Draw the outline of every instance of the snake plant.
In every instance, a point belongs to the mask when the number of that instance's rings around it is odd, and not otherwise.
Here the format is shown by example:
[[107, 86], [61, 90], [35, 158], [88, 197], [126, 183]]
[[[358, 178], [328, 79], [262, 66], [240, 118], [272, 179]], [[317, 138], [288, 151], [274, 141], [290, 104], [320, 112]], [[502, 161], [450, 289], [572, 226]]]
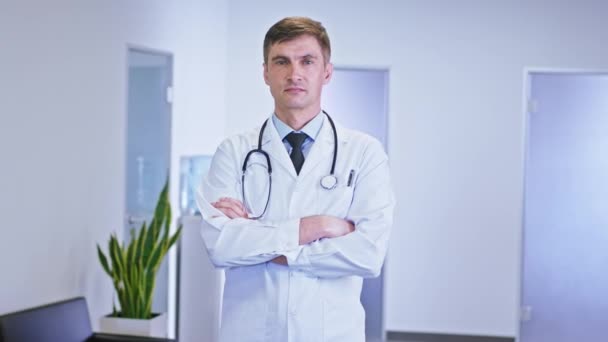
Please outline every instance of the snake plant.
[[111, 235], [108, 247], [108, 252], [110, 263], [98, 244], [97, 248], [99, 260], [105, 272], [111, 277], [120, 305], [120, 312], [113, 306], [112, 316], [117, 317], [143, 319], [152, 319], [152, 299], [155, 286], [156, 276], [158, 270], [164, 257], [170, 248], [178, 239], [181, 233], [181, 224], [174, 234], [170, 236], [171, 210], [168, 195], [168, 180], [161, 191], [157, 202], [153, 218], [148, 226], [145, 221], [137, 233], [133, 227], [130, 232], [131, 238], [128, 244], [120, 243], [115, 233]]

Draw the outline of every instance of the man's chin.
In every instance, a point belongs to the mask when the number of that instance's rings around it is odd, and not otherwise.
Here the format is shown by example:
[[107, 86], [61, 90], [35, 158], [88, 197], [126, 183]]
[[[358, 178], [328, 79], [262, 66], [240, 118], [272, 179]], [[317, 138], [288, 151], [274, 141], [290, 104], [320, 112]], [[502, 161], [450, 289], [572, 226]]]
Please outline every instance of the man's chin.
[[289, 110], [300, 110], [306, 108], [306, 106], [303, 102], [299, 101], [292, 101], [285, 103], [281, 106]]

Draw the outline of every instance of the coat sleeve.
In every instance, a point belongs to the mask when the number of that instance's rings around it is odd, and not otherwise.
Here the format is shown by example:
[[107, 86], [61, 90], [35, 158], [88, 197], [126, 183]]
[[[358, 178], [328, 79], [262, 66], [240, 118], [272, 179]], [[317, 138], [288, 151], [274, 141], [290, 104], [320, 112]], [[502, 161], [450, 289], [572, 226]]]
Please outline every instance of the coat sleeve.
[[285, 254], [290, 268], [303, 272], [316, 277], [336, 277], [357, 275], [363, 277], [375, 277], [380, 274], [387, 250], [390, 231], [393, 221], [393, 211], [395, 203], [390, 177], [388, 159], [380, 143], [374, 140], [365, 151], [360, 173], [356, 179], [353, 200], [346, 219], [351, 220], [355, 225], [355, 231], [342, 237], [322, 239], [315, 241]]
[[266, 262], [298, 248], [299, 240], [299, 219], [270, 222], [239, 218], [231, 219], [210, 204], [222, 197], [229, 197], [242, 201], [241, 194], [237, 191], [240, 174], [240, 168], [239, 161], [241, 157], [238, 153], [233, 140], [228, 139], [219, 146], [214, 156], [208, 173], [197, 192], [197, 203], [203, 217], [201, 234], [212, 262], [216, 267], [228, 267], [253, 265]]

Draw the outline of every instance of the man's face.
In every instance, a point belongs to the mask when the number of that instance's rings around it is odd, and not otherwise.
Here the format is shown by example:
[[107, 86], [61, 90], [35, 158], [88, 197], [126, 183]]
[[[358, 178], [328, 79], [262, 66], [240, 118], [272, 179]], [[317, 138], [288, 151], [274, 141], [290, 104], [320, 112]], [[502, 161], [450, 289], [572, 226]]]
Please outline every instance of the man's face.
[[276, 111], [287, 111], [313, 109], [320, 110], [321, 88], [330, 81], [333, 68], [331, 63], [325, 63], [321, 47], [314, 37], [307, 35], [303, 35], [294, 39], [272, 45], [268, 54], [268, 60], [264, 66], [264, 76], [265, 82], [269, 87], [275, 102]]

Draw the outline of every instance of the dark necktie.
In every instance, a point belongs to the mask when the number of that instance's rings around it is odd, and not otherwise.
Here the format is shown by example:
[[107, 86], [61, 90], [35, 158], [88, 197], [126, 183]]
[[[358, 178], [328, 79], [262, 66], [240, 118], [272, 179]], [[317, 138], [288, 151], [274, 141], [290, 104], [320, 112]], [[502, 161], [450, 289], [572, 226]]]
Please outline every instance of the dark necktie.
[[298, 176], [304, 162], [304, 156], [302, 150], [302, 145], [305, 140], [307, 136], [305, 133], [299, 133], [291, 132], [285, 138], [291, 146], [292, 150], [290, 156], [295, 168], [297, 174]]

